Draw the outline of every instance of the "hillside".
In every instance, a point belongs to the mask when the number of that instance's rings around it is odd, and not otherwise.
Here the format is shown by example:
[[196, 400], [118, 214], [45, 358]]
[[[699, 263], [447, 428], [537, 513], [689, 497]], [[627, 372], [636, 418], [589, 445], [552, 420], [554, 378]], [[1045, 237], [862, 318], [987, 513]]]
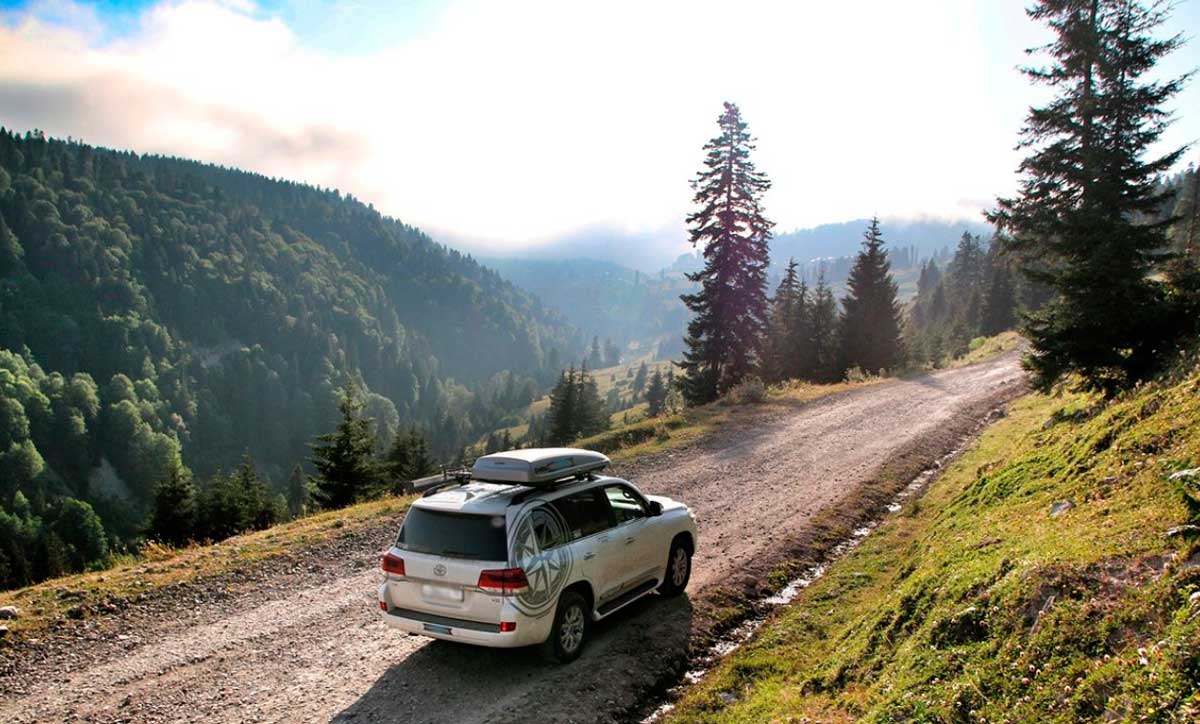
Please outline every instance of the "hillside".
[[1200, 552], [1195, 541], [1200, 474], [1200, 366], [1178, 378], [1149, 384], [1106, 404], [1090, 396], [1027, 396], [940, 477], [923, 496], [913, 500], [764, 626], [750, 643], [727, 659], [683, 699], [670, 722], [742, 722], [779, 721], [954, 722], [1196, 721], [1200, 713]]
[[489, 258], [482, 261], [517, 286], [536, 296], [546, 305], [558, 310], [588, 338], [610, 339], [623, 349], [623, 356], [630, 357], [654, 352], [659, 344], [664, 344], [664, 351], [678, 349], [689, 314], [678, 297], [693, 290], [694, 285], [677, 273], [645, 274], [615, 263], [584, 258], [553, 260], [514, 258]]
[[231, 466], [245, 453], [277, 484], [305, 458], [311, 438], [333, 427], [335, 389], [353, 377], [367, 392], [367, 410], [384, 444], [400, 425], [415, 423], [430, 429], [437, 454], [450, 455], [513, 409], [521, 409], [583, 344], [563, 318], [479, 263], [434, 242], [423, 233], [340, 193], [179, 159], [144, 156], [0, 131], [0, 449], [0, 509], [44, 519], [55, 499], [84, 499], [101, 512], [110, 543], [138, 533], [149, 493], [180, 461], [201, 477]]

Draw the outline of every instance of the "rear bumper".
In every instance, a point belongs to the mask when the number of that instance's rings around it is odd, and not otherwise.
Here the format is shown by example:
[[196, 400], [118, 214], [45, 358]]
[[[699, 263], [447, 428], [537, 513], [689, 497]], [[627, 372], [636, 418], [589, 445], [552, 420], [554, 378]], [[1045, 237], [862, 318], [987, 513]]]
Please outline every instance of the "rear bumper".
[[[386, 624], [407, 633], [439, 639], [497, 648], [512, 648], [539, 644], [547, 639], [553, 615], [533, 618], [521, 614], [514, 605], [506, 601], [499, 618], [493, 621], [482, 622], [451, 618], [452, 611], [425, 609], [412, 609], [393, 605], [385, 583], [379, 587], [379, 599], [385, 608], [381, 613]], [[516, 631], [500, 631], [500, 620], [516, 622]]]
[[408, 617], [412, 614], [401, 609], [391, 609], [383, 614], [386, 623], [390, 626], [411, 634], [446, 640], [498, 648], [514, 648], [538, 642], [523, 640], [528, 636], [518, 621], [516, 632], [487, 631], [478, 630], [469, 626], [472, 622], [462, 622], [467, 625], [455, 625], [451, 622], [443, 623], [433, 623]]

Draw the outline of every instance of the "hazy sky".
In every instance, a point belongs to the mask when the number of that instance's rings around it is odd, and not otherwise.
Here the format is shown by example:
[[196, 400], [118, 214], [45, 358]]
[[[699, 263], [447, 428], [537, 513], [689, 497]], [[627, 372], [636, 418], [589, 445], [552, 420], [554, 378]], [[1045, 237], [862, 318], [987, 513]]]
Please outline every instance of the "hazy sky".
[[[697, 172], [723, 100], [737, 101], [759, 142], [756, 160], [775, 182], [766, 206], [781, 230], [872, 215], [971, 217], [1015, 185], [1016, 135], [1028, 105], [1040, 97], [1014, 69], [1026, 60], [1022, 49], [1045, 40], [1044, 31], [1025, 19], [1020, 0], [919, 0], [868, 2], [570, 2], [566, 0], [319, 2], [186, 1], [182, 2], [0, 2], [0, 123], [21, 130], [34, 127], [101, 145], [185, 156], [342, 189], [459, 246], [494, 251], [615, 236], [636, 240], [637, 251], [678, 253], [691, 194], [687, 181]], [[1175, 104], [1179, 119], [1168, 136], [1172, 145], [1200, 140], [1200, 79]], [[1171, 31], [1200, 28], [1200, 0], [1185, 0], [1176, 9]], [[1200, 65], [1200, 41], [1192, 40], [1166, 67], [1175, 73]]]

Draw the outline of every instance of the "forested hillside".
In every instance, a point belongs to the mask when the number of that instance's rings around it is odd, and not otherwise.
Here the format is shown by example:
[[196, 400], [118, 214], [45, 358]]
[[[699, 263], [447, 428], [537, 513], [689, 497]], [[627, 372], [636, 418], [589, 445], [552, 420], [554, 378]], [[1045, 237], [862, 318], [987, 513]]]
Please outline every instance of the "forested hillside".
[[139, 532], [153, 490], [182, 463], [200, 479], [232, 468], [247, 452], [262, 475], [279, 484], [308, 454], [310, 440], [337, 424], [336, 389], [353, 378], [359, 384], [382, 446], [406, 423], [428, 428], [437, 455], [448, 456], [533, 398], [539, 388], [557, 378], [561, 359], [577, 358], [584, 343], [560, 317], [473, 260], [435, 243], [417, 229], [380, 215], [369, 206], [336, 192], [178, 159], [142, 156], [3, 130], [0, 146], [0, 507], [44, 531], [59, 517], [62, 498], [85, 500], [100, 512], [110, 542]]

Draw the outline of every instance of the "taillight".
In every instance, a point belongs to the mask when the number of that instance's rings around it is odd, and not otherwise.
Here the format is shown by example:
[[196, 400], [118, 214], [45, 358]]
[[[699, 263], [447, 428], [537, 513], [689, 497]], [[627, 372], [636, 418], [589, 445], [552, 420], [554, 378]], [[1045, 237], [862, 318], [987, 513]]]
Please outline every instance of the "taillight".
[[507, 632], [515, 632], [516, 628], [516, 622], [509, 622], [502, 621], [500, 624], [500, 632], [504, 633]]
[[386, 602], [381, 600], [380, 602], [379, 600], [379, 605], [380, 609], [386, 612], [388, 610], [388, 606]]
[[405, 567], [403, 559], [389, 552], [384, 555], [382, 559], [381, 566], [383, 571], [392, 575], [405, 576]]
[[478, 583], [478, 588], [487, 592], [507, 595], [519, 593], [525, 590], [528, 584], [524, 571], [520, 568], [511, 568], [507, 569], [487, 570], [481, 571]]

